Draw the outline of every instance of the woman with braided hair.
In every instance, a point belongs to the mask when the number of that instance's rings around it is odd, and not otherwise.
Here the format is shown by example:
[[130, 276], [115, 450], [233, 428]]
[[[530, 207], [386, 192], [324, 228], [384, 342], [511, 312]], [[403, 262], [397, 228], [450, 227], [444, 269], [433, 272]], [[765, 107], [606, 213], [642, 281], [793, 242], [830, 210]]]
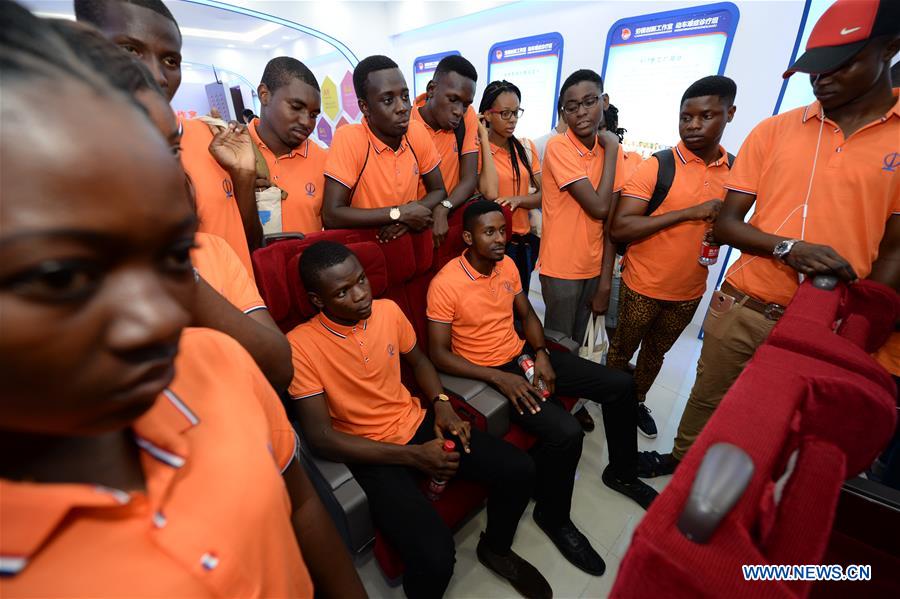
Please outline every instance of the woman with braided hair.
[[541, 207], [541, 169], [537, 151], [533, 142], [525, 138], [518, 139], [514, 134], [518, 120], [523, 112], [521, 106], [521, 91], [513, 84], [504, 80], [490, 82], [484, 92], [479, 108], [480, 118], [487, 130], [487, 144], [482, 143], [479, 161], [480, 168], [478, 186], [484, 198], [509, 207], [512, 212], [512, 237], [506, 251], [517, 265], [524, 291], [528, 292], [531, 275], [538, 255], [540, 239], [532, 230], [528, 211]]

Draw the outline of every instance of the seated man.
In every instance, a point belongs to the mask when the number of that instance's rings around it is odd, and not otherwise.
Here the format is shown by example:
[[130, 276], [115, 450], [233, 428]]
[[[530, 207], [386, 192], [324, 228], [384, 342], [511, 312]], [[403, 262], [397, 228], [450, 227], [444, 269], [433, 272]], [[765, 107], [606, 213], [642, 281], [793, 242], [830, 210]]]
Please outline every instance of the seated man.
[[[499, 389], [512, 403], [511, 419], [540, 440], [532, 453], [537, 468], [534, 519], [571, 563], [590, 574], [601, 575], [606, 568], [602, 559], [591, 547], [587, 538], [576, 529], [569, 516], [576, 468], [582, 452], [583, 433], [578, 422], [552, 397], [553, 392], [590, 399], [602, 405], [610, 462], [602, 475], [603, 483], [647, 508], [658, 493], [637, 478], [636, 411], [634, 388], [630, 376], [565, 352], [551, 351], [546, 347], [542, 326], [522, 288], [514, 262], [505, 255], [506, 225], [500, 206], [493, 202], [479, 201], [468, 206], [464, 214], [464, 241], [469, 247], [460, 258], [447, 264], [432, 281], [428, 294], [429, 344], [431, 358], [439, 369], [453, 375], [482, 380]], [[523, 355], [534, 356], [534, 385], [524, 378], [519, 361]], [[522, 321], [527, 343], [518, 337], [513, 324], [515, 314]], [[543, 383], [551, 394], [546, 400], [536, 385]]]
[[[422, 122], [410, 119], [411, 106], [408, 86], [397, 64], [386, 56], [370, 56], [359, 63], [354, 70], [353, 81], [360, 109], [365, 117], [362, 123], [344, 126], [337, 130], [326, 160], [323, 220], [326, 228], [381, 228], [380, 240], [387, 241], [411, 231], [421, 231], [433, 225], [436, 232], [446, 234], [447, 207], [435, 210], [447, 198], [439, 166], [440, 156]], [[427, 192], [420, 200], [418, 189], [420, 178]]]
[[[531, 459], [515, 447], [478, 430], [472, 430], [456, 414], [443, 391], [433, 366], [416, 344], [414, 329], [396, 304], [388, 300], [372, 300], [371, 288], [358, 258], [342, 244], [321, 241], [308, 248], [300, 258], [300, 275], [311, 301], [322, 313], [287, 334], [293, 350], [295, 374], [290, 390], [296, 417], [312, 449], [322, 457], [347, 463], [367, 495], [374, 521], [405, 561], [404, 590], [409, 598], [434, 598], [443, 595], [454, 570], [455, 553], [452, 534], [420, 489], [421, 473], [441, 481], [457, 475], [490, 484], [487, 527], [476, 550], [480, 562], [505, 579], [526, 597], [549, 597], [553, 594], [542, 574], [510, 549], [521, 516], [532, 494], [535, 468]], [[400, 357], [413, 369], [417, 383], [429, 400], [415, 400], [401, 382]], [[444, 452], [445, 438], [452, 438], [462, 451]]]
[[[476, 190], [477, 181], [478, 149], [477, 141], [479, 122], [473, 104], [477, 79], [477, 70], [467, 59], [457, 55], [445, 56], [438, 64], [431, 81], [427, 84], [426, 92], [416, 97], [411, 119], [423, 122], [432, 139], [441, 159], [440, 167], [444, 184], [448, 197], [435, 208], [435, 213], [442, 213], [443, 218], [436, 221], [434, 231], [436, 245], [442, 242], [447, 233], [446, 229], [438, 231], [438, 226], [444, 222], [447, 213], [466, 202]], [[425, 186], [420, 183], [418, 196], [423, 198], [426, 194]]]
[[270, 183], [288, 193], [282, 204], [282, 232], [310, 233], [322, 230], [321, 213], [325, 163], [327, 152], [309, 138], [315, 128], [321, 105], [319, 85], [313, 73], [301, 62], [293, 58], [282, 56], [269, 60], [257, 91], [262, 108], [259, 116], [248, 123], [249, 132], [269, 168]]

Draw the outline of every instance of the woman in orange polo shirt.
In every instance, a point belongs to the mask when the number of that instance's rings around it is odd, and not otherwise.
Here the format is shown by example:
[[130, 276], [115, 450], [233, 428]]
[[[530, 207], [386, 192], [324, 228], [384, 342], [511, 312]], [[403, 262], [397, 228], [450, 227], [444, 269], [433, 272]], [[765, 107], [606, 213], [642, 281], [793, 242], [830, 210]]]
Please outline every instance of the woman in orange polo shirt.
[[529, 291], [531, 275], [539, 253], [540, 239], [533, 233], [529, 218], [529, 210], [541, 208], [541, 169], [537, 149], [532, 141], [525, 138], [519, 139], [514, 134], [518, 120], [524, 111], [520, 106], [521, 92], [517, 86], [505, 80], [491, 82], [484, 91], [479, 110], [487, 130], [487, 139], [481, 139], [479, 163], [481, 167], [479, 175], [478, 188], [484, 198], [509, 207], [512, 212], [512, 237], [507, 246], [507, 253], [516, 263], [525, 293]]
[[168, 145], [141, 112], [79, 63], [46, 25], [12, 2], [0, 3], [3, 97], [4, 135], [0, 141], [5, 166], [18, 174], [0, 182], [0, 308], [5, 320], [0, 345], [2, 458], [0, 469], [0, 596], [313, 596], [310, 572], [324, 595], [365, 595], [333, 526], [294, 456], [296, 438], [273, 392], [247, 354], [234, 341], [216, 331], [186, 330], [196, 284], [188, 255], [197, 221], [184, 197], [184, 177]]

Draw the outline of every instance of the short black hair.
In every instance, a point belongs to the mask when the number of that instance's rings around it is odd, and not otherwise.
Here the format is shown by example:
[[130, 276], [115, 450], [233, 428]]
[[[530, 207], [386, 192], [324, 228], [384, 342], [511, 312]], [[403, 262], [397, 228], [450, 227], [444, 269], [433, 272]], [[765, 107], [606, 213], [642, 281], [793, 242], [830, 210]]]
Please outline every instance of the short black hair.
[[302, 282], [307, 291], [319, 292], [321, 279], [320, 275], [324, 270], [340, 264], [355, 254], [343, 244], [331, 241], [320, 241], [310, 246], [303, 251], [299, 261], [299, 274]]
[[560, 90], [558, 102], [558, 107], [561, 111], [563, 104], [563, 98], [565, 93], [569, 88], [582, 82], [587, 81], [597, 84], [601, 93], [604, 91], [603, 80], [601, 76], [593, 70], [587, 69], [581, 69], [572, 73], [564, 82]]
[[81, 21], [88, 22], [97, 26], [101, 27], [105, 24], [106, 12], [108, 6], [116, 4], [129, 4], [142, 7], [150, 10], [172, 21], [178, 29], [180, 34], [180, 29], [176, 20], [171, 12], [161, 0], [74, 0], [74, 10], [77, 21]]
[[354, 90], [358, 99], [362, 100], [366, 100], [366, 95], [368, 84], [368, 76], [373, 72], [390, 69], [399, 68], [396, 62], [387, 56], [379, 55], [374, 55], [366, 58], [359, 62], [356, 66], [353, 73], [353, 80]]
[[242, 116], [245, 118], [251, 117], [255, 117], [256, 116], [252, 109], [246, 109], [242, 112]]
[[135, 93], [146, 90], [155, 92], [165, 97], [164, 93], [146, 66], [136, 58], [109, 41], [97, 30], [92, 25], [60, 19], [48, 19], [47, 23], [68, 45], [77, 58], [93, 69], [115, 88], [133, 97]]
[[686, 100], [698, 97], [711, 96], [718, 96], [722, 101], [726, 107], [731, 107], [734, 103], [737, 91], [736, 84], [731, 78], [715, 75], [705, 77], [698, 80], [691, 84], [684, 93], [681, 100], [682, 105]]
[[502, 209], [499, 204], [491, 201], [483, 200], [478, 200], [471, 203], [465, 210], [463, 216], [463, 227], [465, 231], [472, 232], [479, 218], [484, 215], [494, 212], [498, 212], [502, 214]]
[[262, 75], [261, 82], [273, 93], [279, 88], [290, 83], [292, 79], [297, 79], [311, 86], [318, 91], [320, 91], [319, 85], [314, 75], [308, 67], [298, 60], [294, 58], [285, 56], [282, 56], [271, 59], [267, 64]]
[[456, 73], [477, 83], [477, 71], [471, 62], [459, 55], [449, 55], [440, 60], [434, 72], [433, 80], [437, 80], [440, 75], [452, 72]]

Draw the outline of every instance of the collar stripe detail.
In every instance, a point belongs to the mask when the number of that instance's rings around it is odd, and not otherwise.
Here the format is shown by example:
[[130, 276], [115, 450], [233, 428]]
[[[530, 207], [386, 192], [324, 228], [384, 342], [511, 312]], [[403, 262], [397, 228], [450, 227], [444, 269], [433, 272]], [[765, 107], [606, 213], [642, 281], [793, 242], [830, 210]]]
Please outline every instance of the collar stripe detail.
[[157, 446], [151, 442], [141, 437], [136, 436], [135, 439], [139, 447], [146, 451], [152, 456], [158, 460], [174, 468], [181, 468], [187, 462], [184, 458], [163, 449]]
[[0, 556], [0, 576], [11, 576], [19, 573], [25, 568], [28, 562], [27, 558], [22, 557]]
[[199, 417], [170, 389], [166, 388], [163, 392], [173, 406], [177, 408], [193, 426], [199, 425], [200, 421]]

